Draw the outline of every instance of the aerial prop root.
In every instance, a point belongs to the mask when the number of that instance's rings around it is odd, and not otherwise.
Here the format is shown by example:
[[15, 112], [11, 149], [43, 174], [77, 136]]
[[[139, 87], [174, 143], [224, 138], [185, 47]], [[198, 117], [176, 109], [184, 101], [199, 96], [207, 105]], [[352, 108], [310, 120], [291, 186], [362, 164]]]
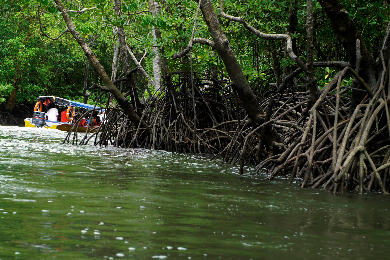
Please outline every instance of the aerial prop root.
[[[384, 136], [388, 139], [390, 130], [388, 107], [390, 99], [384, 99], [384, 89], [382, 86], [368, 103], [358, 105], [350, 117], [341, 112], [338, 120], [340, 97], [336, 97], [335, 104], [337, 109], [332, 113], [325, 114], [322, 108], [328, 106], [328, 102], [332, 99], [332, 95], [322, 95], [310, 111], [309, 119], [304, 124], [304, 131], [300, 138], [289, 144], [284, 152], [260, 163], [257, 167], [262, 168], [267, 165], [272, 169], [269, 175], [270, 179], [282, 174], [289, 174], [291, 183], [297, 178], [303, 178], [302, 186], [315, 188], [321, 186], [335, 191], [344, 190], [344, 188], [355, 189], [362, 193], [366, 190], [377, 189], [386, 195], [389, 188], [388, 175], [390, 164], [389, 160], [390, 154], [387, 149], [389, 145], [387, 140], [383, 146], [377, 144], [376, 140], [381, 140]], [[334, 119], [327, 124], [323, 116]], [[386, 181], [381, 180], [384, 175]], [[323, 93], [330, 92], [325, 89]]]

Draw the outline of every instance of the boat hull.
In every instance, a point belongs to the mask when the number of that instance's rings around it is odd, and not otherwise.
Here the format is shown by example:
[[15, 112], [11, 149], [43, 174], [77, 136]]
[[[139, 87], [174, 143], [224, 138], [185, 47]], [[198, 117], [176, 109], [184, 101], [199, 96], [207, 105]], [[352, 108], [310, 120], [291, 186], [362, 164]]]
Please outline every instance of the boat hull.
[[[72, 124], [60, 122], [46, 122], [46, 123], [43, 127], [43, 128], [50, 129], [55, 129], [57, 130], [69, 132], [70, 131], [74, 131], [73, 127], [75, 126]], [[31, 127], [36, 128], [36, 127], [32, 122], [32, 118], [27, 118], [23, 121], [25, 122], [25, 127]], [[87, 132], [88, 128], [89, 127], [79, 126], [77, 128], [77, 132]], [[90, 125], [89, 130], [89, 132], [96, 132], [99, 126], [95, 126], [91, 127]]]

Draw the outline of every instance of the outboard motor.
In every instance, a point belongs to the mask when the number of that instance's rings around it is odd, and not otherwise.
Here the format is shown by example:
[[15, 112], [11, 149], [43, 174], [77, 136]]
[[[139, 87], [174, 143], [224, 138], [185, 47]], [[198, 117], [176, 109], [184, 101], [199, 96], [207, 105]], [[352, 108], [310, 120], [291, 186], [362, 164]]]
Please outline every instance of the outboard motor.
[[33, 115], [32, 123], [37, 127], [41, 127], [44, 126], [45, 122], [45, 113], [43, 112], [35, 111]]

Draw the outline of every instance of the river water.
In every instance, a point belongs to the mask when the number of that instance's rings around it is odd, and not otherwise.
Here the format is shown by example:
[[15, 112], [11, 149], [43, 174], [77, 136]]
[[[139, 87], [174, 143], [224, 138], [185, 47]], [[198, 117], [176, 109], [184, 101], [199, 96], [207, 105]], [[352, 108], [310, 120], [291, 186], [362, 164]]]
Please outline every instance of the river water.
[[390, 254], [390, 197], [379, 194], [369, 194], [361, 196], [356, 193], [334, 195], [322, 190], [302, 189], [296, 184], [290, 187], [287, 180], [267, 181], [262, 174], [256, 174], [252, 168], [246, 168], [246, 176], [239, 177], [237, 168], [200, 156], [176, 154], [160, 151], [119, 149], [110, 147], [76, 146], [62, 144], [65, 133], [55, 130], [0, 126], [0, 259], [331, 259], [388, 259]]

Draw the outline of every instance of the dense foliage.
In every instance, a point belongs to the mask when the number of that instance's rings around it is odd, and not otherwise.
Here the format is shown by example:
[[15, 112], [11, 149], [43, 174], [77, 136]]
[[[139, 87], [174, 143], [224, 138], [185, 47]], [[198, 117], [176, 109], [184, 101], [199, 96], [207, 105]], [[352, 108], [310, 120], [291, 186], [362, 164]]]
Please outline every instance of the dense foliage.
[[[2, 0], [0, 24], [0, 102], [5, 102], [15, 85], [18, 84], [17, 102], [32, 103], [38, 95], [57, 95], [82, 100], [82, 88], [84, 79], [86, 58], [74, 41], [65, 31], [65, 26], [53, 2], [48, 0], [30, 1], [20, 0], [14, 1]], [[149, 1], [122, 1], [122, 15], [118, 16], [113, 9], [114, 1], [88, 0], [90, 1], [68, 1], [67, 6], [78, 30], [88, 39], [92, 48], [107, 71], [111, 71], [111, 66], [114, 44], [113, 26], [124, 25], [128, 43], [140, 59], [146, 51], [147, 55], [142, 64], [151, 76], [153, 73], [152, 60], [154, 56], [152, 48], [157, 45], [163, 47], [170, 72], [189, 70], [190, 64], [189, 59], [171, 59], [172, 55], [186, 47], [191, 37], [197, 5], [196, 1], [175, 1], [169, 0], [160, 2], [160, 11], [157, 17], [149, 13]], [[256, 28], [268, 33], [286, 33], [289, 29], [293, 34], [298, 54], [305, 59], [305, 2], [293, 0], [287, 1], [237, 1], [227, 0], [225, 4], [225, 10], [232, 15], [244, 17]], [[272, 60], [271, 47], [268, 41], [257, 38], [239, 24], [225, 20], [221, 20], [225, 31], [229, 38], [241, 65], [250, 82], [257, 83], [259, 79], [273, 82], [271, 74], [267, 73], [271, 68]], [[357, 2], [343, 1], [346, 8], [358, 27], [369, 48], [377, 59], [379, 47], [389, 18], [390, 7], [381, 1], [361, 1]], [[344, 53], [335, 36], [319, 3], [315, 1], [315, 56], [317, 60], [346, 60]], [[223, 65], [216, 54], [207, 46], [198, 45], [192, 49], [192, 62], [196, 72], [217, 75], [221, 79], [226, 78]], [[272, 48], [277, 48], [282, 68], [285, 73], [291, 70], [292, 62], [283, 52], [284, 44], [277, 41]], [[209, 38], [207, 28], [202, 19], [198, 19], [195, 33], [195, 37]], [[333, 71], [324, 69], [322, 75], [317, 75], [321, 85], [325, 84]], [[151, 33], [153, 26], [161, 30], [161, 38], [156, 40]], [[88, 82], [100, 82], [92, 70]], [[54, 41], [45, 36], [59, 38]], [[219, 3], [213, 3], [217, 9]]]

